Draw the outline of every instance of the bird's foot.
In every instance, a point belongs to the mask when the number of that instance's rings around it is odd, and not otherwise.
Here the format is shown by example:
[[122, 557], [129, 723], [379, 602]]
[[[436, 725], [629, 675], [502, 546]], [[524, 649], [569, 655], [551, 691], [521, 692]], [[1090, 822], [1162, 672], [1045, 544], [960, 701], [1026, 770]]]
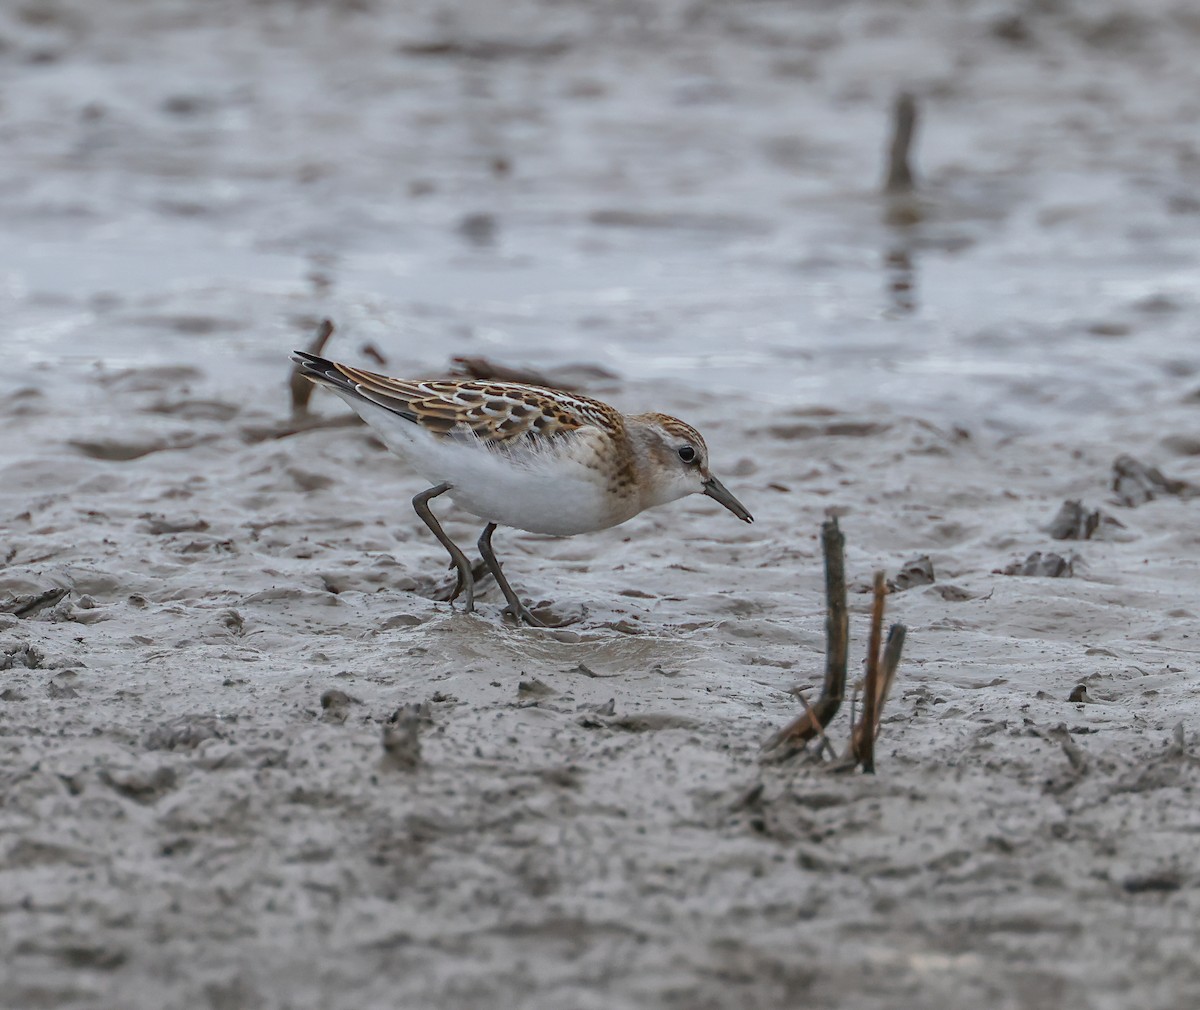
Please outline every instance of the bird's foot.
[[544, 628], [548, 626], [545, 623], [536, 617], [522, 604], [518, 602], [511, 602], [502, 609], [501, 613], [519, 623], [523, 622], [532, 627], [537, 627]]
[[[463, 593], [467, 584], [463, 576], [462, 571], [458, 569], [455, 563], [451, 562], [449, 568], [456, 571], [456, 581], [453, 589], [445, 598], [446, 602], [453, 602]], [[473, 585], [490, 576], [490, 572], [483, 561], [479, 560], [471, 568], [471, 578]], [[469, 607], [468, 612], [472, 611], [474, 607]]]

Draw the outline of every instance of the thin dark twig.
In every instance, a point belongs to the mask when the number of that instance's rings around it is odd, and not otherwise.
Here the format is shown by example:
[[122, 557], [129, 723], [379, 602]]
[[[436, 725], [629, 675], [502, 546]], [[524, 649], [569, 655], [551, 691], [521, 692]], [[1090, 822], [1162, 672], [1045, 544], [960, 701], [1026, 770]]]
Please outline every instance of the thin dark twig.
[[822, 524], [822, 542], [825, 559], [825, 575], [827, 606], [826, 629], [827, 649], [825, 679], [821, 699], [827, 702], [821, 713], [822, 724], [827, 724], [837, 712], [844, 698], [847, 672], [849, 628], [844, 559], [845, 539], [839, 528], [837, 520], [834, 516]]
[[836, 518], [830, 518], [822, 524], [822, 541], [825, 563], [826, 601], [826, 669], [821, 694], [817, 701], [801, 715], [772, 736], [764, 745], [764, 751], [772, 750], [785, 742], [801, 746], [819, 733], [821, 727], [828, 725], [836, 715], [844, 699], [847, 665], [849, 628], [844, 559], [844, 536], [841, 532]]
[[798, 690], [794, 692], [806, 709], [806, 713], [812, 722], [819, 737], [822, 745], [821, 749], [827, 750], [831, 759], [836, 760], [837, 756], [836, 751], [826, 735], [824, 728], [817, 714], [803, 691]]

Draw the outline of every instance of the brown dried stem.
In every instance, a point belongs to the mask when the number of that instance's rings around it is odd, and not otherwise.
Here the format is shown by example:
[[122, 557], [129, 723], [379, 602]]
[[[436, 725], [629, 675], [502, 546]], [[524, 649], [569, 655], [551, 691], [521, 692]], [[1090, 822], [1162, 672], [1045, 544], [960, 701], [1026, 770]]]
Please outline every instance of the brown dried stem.
[[822, 543], [825, 561], [826, 602], [826, 659], [825, 678], [820, 696], [814, 706], [804, 701], [806, 712], [767, 740], [763, 750], [771, 750], [785, 743], [795, 748], [801, 747], [815, 736], [823, 735], [823, 729], [836, 715], [845, 696], [849, 631], [844, 559], [844, 536], [841, 532], [836, 518], [830, 518], [822, 524]]
[[[879, 669], [874, 716], [871, 726], [871, 743], [873, 760], [873, 745], [878, 736], [882, 713], [892, 686], [901, 656], [906, 634], [905, 625], [895, 624], [890, 627], [884, 647], [883, 654]], [[863, 745], [867, 724], [864, 711], [864, 718], [856, 723], [852, 732], [850, 748], [850, 758], [857, 761], [861, 759]]]
[[873, 599], [865, 681], [863, 692], [863, 710], [862, 719], [852, 735], [851, 744], [852, 755], [861, 763], [864, 773], [874, 774], [874, 746], [878, 705], [880, 698], [880, 674], [882, 639], [882, 624], [886, 592], [886, 577], [884, 571], [876, 571], [874, 579]]
[[818, 755], [822, 749], [827, 751], [831, 759], [837, 760], [836, 751], [826, 735], [821, 722], [804, 692], [797, 690], [795, 694], [804, 706], [806, 713], [813, 724], [823, 747], [818, 749]]

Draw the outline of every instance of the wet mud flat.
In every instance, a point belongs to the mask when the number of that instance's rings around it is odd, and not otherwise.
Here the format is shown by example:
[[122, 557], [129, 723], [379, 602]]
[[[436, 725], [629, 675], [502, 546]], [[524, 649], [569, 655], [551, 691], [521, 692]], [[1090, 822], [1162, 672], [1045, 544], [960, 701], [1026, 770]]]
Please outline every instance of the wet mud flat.
[[[748, 418], [731, 439], [762, 446], [734, 487], [756, 501], [757, 524], [737, 533], [702, 503], [651, 513], [585, 542], [509, 534], [510, 570], [563, 621], [557, 630], [506, 626], [493, 585], [472, 617], [430, 600], [448, 579], [438, 547], [403, 512], [412, 481], [359, 429], [334, 429], [249, 445], [223, 420], [193, 446], [114, 463], [63, 445], [5, 465], [6, 610], [0, 617], [4, 717], [6, 996], [13, 1006], [521, 1004], [784, 1005], [797, 995], [827, 1005], [950, 1005], [967, 997], [1023, 1007], [1092, 999], [1098, 989], [1141, 1000], [1155, 978], [1172, 995], [1195, 983], [1188, 924], [1194, 911], [1194, 698], [1190, 503], [1176, 496], [1122, 509], [1122, 539], [1054, 540], [1044, 529], [1066, 485], [1103, 501], [1108, 477], [1098, 458], [1075, 461], [1055, 443], [1021, 445], [1064, 461], [1053, 475], [1030, 475], [1023, 460], [899, 418], [870, 436], [814, 436], [804, 455]], [[888, 606], [911, 627], [906, 659], [882, 726], [876, 777], [832, 773], [808, 761], [760, 765], [760, 744], [798, 711], [792, 688], [819, 686], [823, 627], [819, 546], [812, 535], [787, 536], [796, 489], [822, 498], [837, 490], [852, 576], [928, 548], [935, 581], [893, 593]], [[1003, 575], [1001, 562], [1071, 547], [1074, 577]], [[853, 655], [861, 654], [867, 595], [851, 592]], [[120, 411], [171, 391], [122, 396]], [[375, 475], [374, 495], [357, 494], [364, 471]]]
[[[331, 4], [102, 5], [33, 3], [0, 21], [7, 332], [0, 404], [0, 1005], [16, 1007], [1185, 1006], [1197, 1002], [1197, 668], [1200, 352], [1184, 339], [1196, 315], [1187, 122], [1195, 25], [1172, 4], [1011, 12], [915, 3], [902, 14], [866, 3], [796, 17], [790, 5], [661, 5], [634, 18], [591, 5], [520, 5], [505, 15]], [[536, 367], [628, 409], [665, 409], [705, 431], [722, 478], [757, 516], [749, 527], [696, 498], [571, 541], [500, 532], [507, 574], [558, 626], [544, 631], [506, 625], [492, 584], [472, 617], [446, 607], [444, 556], [407, 504], [421, 484], [356, 425], [290, 429], [286, 355], [328, 314], [339, 324], [328, 352], [396, 373], [435, 374], [456, 354]], [[810, 760], [762, 763], [760, 745], [820, 689], [825, 619], [818, 529], [830, 512], [846, 532], [853, 657], [861, 656], [872, 571], [886, 570], [909, 641], [876, 748], [877, 775], [836, 774]], [[888, 111], [901, 85], [919, 96], [918, 202], [899, 210], [877, 195]], [[445, 528], [466, 545], [479, 531], [449, 511]], [[341, 404], [317, 394], [313, 415], [337, 417]]]

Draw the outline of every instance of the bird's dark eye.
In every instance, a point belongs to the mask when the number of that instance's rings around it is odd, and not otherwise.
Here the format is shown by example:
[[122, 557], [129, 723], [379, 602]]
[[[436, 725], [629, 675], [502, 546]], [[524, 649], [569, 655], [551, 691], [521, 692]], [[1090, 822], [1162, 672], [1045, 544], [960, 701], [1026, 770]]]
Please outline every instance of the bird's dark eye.
[[691, 445], [684, 445], [678, 449], [678, 454], [681, 460], [686, 463], [691, 463], [695, 461], [697, 456], [696, 451]]

